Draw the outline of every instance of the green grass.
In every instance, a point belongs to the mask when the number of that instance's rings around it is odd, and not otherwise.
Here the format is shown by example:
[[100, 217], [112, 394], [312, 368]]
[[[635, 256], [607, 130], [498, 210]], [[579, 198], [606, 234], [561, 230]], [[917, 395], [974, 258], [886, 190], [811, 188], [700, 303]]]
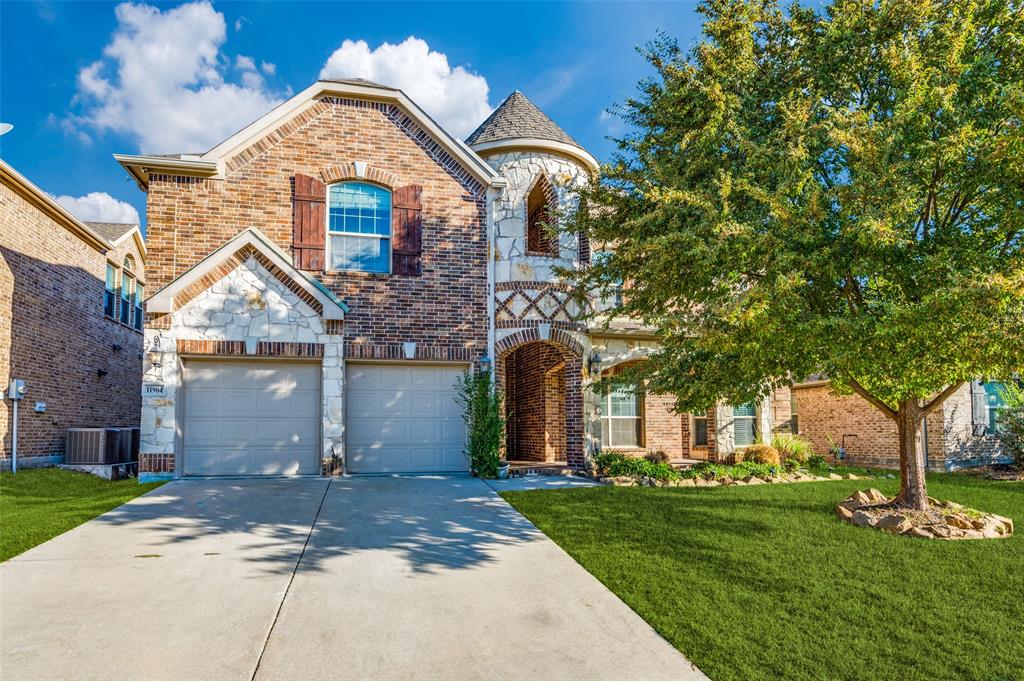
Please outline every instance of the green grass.
[[501, 494], [713, 679], [955, 679], [1004, 680], [1024, 678], [1024, 522], [1024, 483], [997, 482], [947, 474], [929, 476], [929, 494], [1016, 519], [1019, 534], [1004, 540], [947, 542], [916, 540], [851, 526], [835, 519], [834, 506], [854, 490], [874, 486], [891, 495], [897, 491], [897, 480], [859, 480], [716, 488], [598, 488]]
[[138, 484], [135, 480], [108, 481], [90, 475], [54, 468], [42, 469], [25, 469], [16, 474], [0, 473], [0, 563], [71, 529], [158, 486], [163, 483]]

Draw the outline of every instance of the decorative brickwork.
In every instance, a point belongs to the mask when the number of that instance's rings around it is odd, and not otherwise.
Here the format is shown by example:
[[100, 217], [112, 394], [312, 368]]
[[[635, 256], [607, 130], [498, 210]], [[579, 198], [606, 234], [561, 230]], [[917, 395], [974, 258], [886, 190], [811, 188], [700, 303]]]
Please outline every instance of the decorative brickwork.
[[496, 328], [515, 328], [546, 323], [558, 328], [573, 330], [581, 330], [581, 325], [577, 320], [581, 317], [582, 309], [578, 302], [571, 294], [569, 287], [564, 284], [556, 282], [502, 282], [496, 286], [495, 300], [496, 308]]
[[[136, 263], [134, 271], [139, 281], [146, 281], [145, 262], [133, 237], [125, 238], [110, 252], [103, 252], [42, 210], [39, 198], [7, 179], [6, 170], [0, 188], [0, 381], [5, 394], [9, 378], [25, 379], [27, 391], [19, 407], [19, 457], [64, 455], [66, 429], [70, 427], [138, 426], [140, 409], [142, 333], [104, 316], [104, 284], [108, 260], [119, 265], [129, 253]], [[11, 455], [11, 402], [5, 399], [0, 404], [0, 459]], [[45, 412], [34, 411], [36, 402], [46, 403]]]
[[346, 164], [329, 166], [320, 171], [319, 175], [321, 180], [326, 184], [330, 184], [350, 180], [371, 182], [392, 189], [397, 188], [399, 179], [396, 174], [381, 168], [366, 166], [361, 176], [354, 161]]
[[406, 357], [405, 348], [402, 343], [380, 344], [374, 344], [363, 342], [348, 342], [345, 347], [345, 359], [354, 359], [406, 360], [407, 359], [450, 362], [471, 362], [479, 358], [480, 352], [470, 347], [432, 346], [417, 344], [413, 357]]
[[507, 419], [507, 455], [509, 459], [544, 461], [565, 461], [565, 447], [566, 431], [564, 415], [565, 401], [565, 359], [562, 352], [554, 345], [545, 343], [528, 343], [509, 353], [503, 360]]

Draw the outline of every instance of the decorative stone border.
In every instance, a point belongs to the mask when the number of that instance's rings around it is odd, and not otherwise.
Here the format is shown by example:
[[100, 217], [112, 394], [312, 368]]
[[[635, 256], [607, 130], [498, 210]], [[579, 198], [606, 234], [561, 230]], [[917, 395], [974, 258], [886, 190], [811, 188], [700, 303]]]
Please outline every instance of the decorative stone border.
[[951, 540], [1007, 538], [1013, 533], [1013, 521], [1008, 518], [971, 509], [950, 501], [941, 501], [928, 497], [929, 509], [925, 511], [917, 511], [896, 507], [892, 500], [873, 488], [865, 491], [858, 490], [837, 506], [836, 511], [839, 519], [859, 527], [870, 527], [891, 533], [926, 539]]
[[827, 477], [815, 476], [798, 472], [793, 474], [785, 474], [774, 477], [763, 477], [749, 476], [739, 479], [727, 478], [720, 480], [699, 478], [685, 478], [664, 481], [646, 477], [637, 479], [628, 476], [608, 477], [599, 477], [599, 482], [609, 485], [627, 487], [641, 486], [656, 487], [708, 487], [774, 484], [851, 479], [864, 479], [863, 476], [857, 476], [853, 474], [840, 475], [833, 473]]

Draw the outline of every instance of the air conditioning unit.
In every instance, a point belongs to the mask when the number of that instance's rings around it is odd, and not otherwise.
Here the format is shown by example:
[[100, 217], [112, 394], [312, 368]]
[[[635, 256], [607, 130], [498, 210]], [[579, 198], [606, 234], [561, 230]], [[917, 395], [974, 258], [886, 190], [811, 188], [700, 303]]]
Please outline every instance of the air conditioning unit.
[[76, 465], [99, 464], [114, 464], [120, 461], [124, 438], [119, 429], [97, 428], [69, 428], [67, 432], [65, 458], [65, 463]]
[[137, 462], [139, 458], [140, 444], [140, 436], [141, 432], [140, 427], [135, 426], [131, 427], [121, 427], [117, 428], [128, 435], [124, 435], [128, 449], [122, 452], [121, 462]]

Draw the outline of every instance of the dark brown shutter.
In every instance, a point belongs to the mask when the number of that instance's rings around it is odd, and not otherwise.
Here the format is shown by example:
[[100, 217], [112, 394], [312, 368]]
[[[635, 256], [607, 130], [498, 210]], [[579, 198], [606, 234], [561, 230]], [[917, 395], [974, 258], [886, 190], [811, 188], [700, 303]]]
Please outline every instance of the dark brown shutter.
[[326, 223], [325, 219], [326, 185], [315, 178], [309, 176], [296, 174], [294, 178], [293, 191], [293, 263], [300, 270], [321, 271], [325, 269], [325, 243]]
[[421, 199], [422, 187], [417, 184], [395, 189], [392, 196], [392, 274], [404, 276], [421, 276], [422, 235], [422, 220]]

